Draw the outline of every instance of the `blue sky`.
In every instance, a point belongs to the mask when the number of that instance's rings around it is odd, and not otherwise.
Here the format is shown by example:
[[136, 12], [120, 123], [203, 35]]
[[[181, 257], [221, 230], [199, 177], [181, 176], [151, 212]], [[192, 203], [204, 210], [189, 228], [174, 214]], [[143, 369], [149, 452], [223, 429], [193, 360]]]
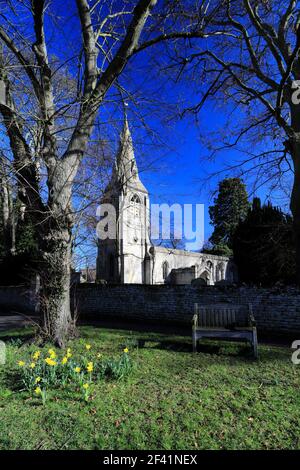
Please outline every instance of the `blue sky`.
[[[152, 202], [205, 204], [205, 239], [209, 238], [212, 228], [209, 222], [208, 207], [212, 202], [212, 193], [217, 187], [218, 181], [227, 176], [236, 176], [225, 172], [207, 181], [208, 176], [224, 169], [225, 164], [244, 157], [238, 150], [219, 152], [215, 161], [207, 161], [208, 150], [201, 141], [206, 134], [224, 125], [224, 117], [230, 108], [217, 108], [208, 103], [199, 116], [198, 124], [190, 117], [168, 121], [168, 106], [173, 106], [176, 101], [184, 99], [191, 103], [197, 102], [196, 84], [182, 83], [176, 85], [163, 76], [158, 77], [157, 70], [148, 71], [148, 52], [144, 52], [131, 61], [120, 81], [135, 98], [135, 104], [129, 103], [128, 115], [136, 148], [136, 156], [142, 179], [149, 191]], [[58, 17], [54, 36], [50, 20], [46, 20], [46, 33], [49, 40], [49, 53], [57, 55], [62, 59], [70, 57], [70, 51], [78, 49], [81, 43], [79, 23], [74, 9], [75, 1], [66, 0], [62, 2], [53, 1], [52, 5]], [[122, 126], [122, 118], [121, 107], [117, 112], [115, 106], [107, 105], [100, 113], [100, 120], [113, 116], [115, 121], [110, 135], [117, 148], [118, 132]], [[148, 127], [156, 132], [155, 136], [150, 138], [140, 120], [141, 115]], [[268, 188], [261, 188], [256, 193], [264, 202], [267, 197]], [[159, 62], [162, 46], [156, 46], [151, 52]], [[245, 180], [249, 191], [251, 191], [253, 182], [250, 178]], [[116, 92], [112, 90], [109, 97]]]

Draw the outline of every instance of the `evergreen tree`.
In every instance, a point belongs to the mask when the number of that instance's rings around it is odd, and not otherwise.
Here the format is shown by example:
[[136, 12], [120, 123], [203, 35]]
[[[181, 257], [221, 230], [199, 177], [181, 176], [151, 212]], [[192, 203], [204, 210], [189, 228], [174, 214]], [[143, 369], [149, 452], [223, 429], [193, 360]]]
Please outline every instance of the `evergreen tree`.
[[277, 282], [290, 283], [295, 281], [296, 266], [295, 265], [295, 250], [293, 236], [293, 224], [292, 217], [282, 212], [280, 208], [274, 206], [270, 203], [262, 206], [259, 199], [255, 197], [252, 207], [249, 211], [245, 220], [240, 222], [234, 234], [233, 243], [234, 258], [239, 270], [240, 281], [249, 282], [260, 285], [272, 285]]
[[239, 222], [246, 217], [250, 204], [249, 204], [247, 191], [244, 182], [239, 178], [227, 178], [219, 183], [218, 195], [214, 200], [214, 205], [209, 207], [209, 213], [214, 230], [209, 240], [212, 246], [211, 252], [217, 254], [232, 255], [232, 241], [234, 232]]

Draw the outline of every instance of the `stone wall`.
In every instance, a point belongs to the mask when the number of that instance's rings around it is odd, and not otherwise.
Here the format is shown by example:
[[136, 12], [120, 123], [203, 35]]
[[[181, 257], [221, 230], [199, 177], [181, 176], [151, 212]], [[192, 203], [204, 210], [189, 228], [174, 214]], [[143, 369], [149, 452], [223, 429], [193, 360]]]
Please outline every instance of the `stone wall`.
[[214, 286], [173, 286], [163, 285], [159, 286], [133, 285], [103, 286], [92, 284], [83, 284], [76, 287], [72, 297], [79, 315], [83, 317], [97, 319], [114, 319], [119, 320], [127, 319], [147, 322], [181, 324], [190, 325], [193, 313], [194, 303], [204, 304], [228, 302], [233, 303], [252, 303], [258, 329], [262, 331], [272, 331], [278, 333], [300, 333], [300, 290], [296, 288], [281, 288], [266, 289], [250, 287]]
[[[191, 325], [194, 303], [204, 304], [228, 302], [233, 303], [252, 303], [259, 331], [282, 333], [300, 333], [300, 290], [296, 288], [278, 288], [266, 289], [250, 287], [216, 286], [204, 286], [140, 285], [113, 285], [105, 286], [94, 284], [79, 284], [72, 291], [72, 304], [81, 319], [106, 320], [133, 320], [141, 322], [154, 322], [158, 325], [164, 323]], [[0, 287], [0, 314], [11, 312], [35, 313], [37, 309], [36, 296], [29, 288], [21, 287]]]
[[26, 286], [0, 286], [0, 315], [11, 313], [24, 313], [33, 314], [37, 312], [38, 306], [37, 297], [35, 293], [35, 288]]

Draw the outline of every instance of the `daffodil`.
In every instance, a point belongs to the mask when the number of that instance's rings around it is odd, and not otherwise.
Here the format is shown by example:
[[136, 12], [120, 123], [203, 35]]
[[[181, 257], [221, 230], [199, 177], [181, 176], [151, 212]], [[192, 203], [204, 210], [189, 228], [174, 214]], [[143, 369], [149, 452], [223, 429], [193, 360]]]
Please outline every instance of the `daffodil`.
[[76, 373], [80, 373], [81, 372], [81, 368], [79, 367], [75, 367], [75, 369], [74, 369]]
[[84, 383], [86, 384], [83, 384], [83, 387], [86, 391], [89, 387], [89, 384], [88, 383]]
[[68, 358], [72, 357], [71, 349], [69, 348], [68, 347], [66, 357]]
[[126, 348], [125, 347], [123, 351], [125, 352], [123, 353], [128, 353], [129, 351], [127, 347]]
[[91, 345], [90, 344], [86, 344], [85, 346], [87, 350], [90, 350], [91, 349]]
[[56, 358], [56, 354], [54, 350], [53, 349], [49, 349], [48, 352], [50, 356], [51, 359], [55, 359]]
[[62, 361], [61, 361], [63, 365], [67, 363], [68, 359], [65, 355], [62, 359]]
[[35, 384], [39, 383], [41, 381], [41, 377], [36, 377], [35, 382]]
[[19, 367], [24, 367], [25, 366], [25, 362], [21, 360], [19, 361], [18, 362]]
[[30, 365], [30, 368], [33, 369], [34, 369], [36, 365], [33, 361]]
[[45, 362], [47, 365], [54, 366], [57, 364], [56, 361], [54, 361], [51, 357], [47, 357], [45, 360]]
[[100, 358], [101, 357], [101, 353], [98, 353], [97, 356], [97, 358]]
[[36, 390], [34, 390], [37, 395], [40, 395], [42, 392], [41, 388], [39, 386], [34, 389]]
[[90, 372], [90, 374], [93, 370], [93, 363], [91, 362], [90, 361], [87, 365], [87, 372]]
[[34, 360], [38, 360], [41, 354], [41, 352], [40, 351], [36, 351], [32, 356], [32, 357]]

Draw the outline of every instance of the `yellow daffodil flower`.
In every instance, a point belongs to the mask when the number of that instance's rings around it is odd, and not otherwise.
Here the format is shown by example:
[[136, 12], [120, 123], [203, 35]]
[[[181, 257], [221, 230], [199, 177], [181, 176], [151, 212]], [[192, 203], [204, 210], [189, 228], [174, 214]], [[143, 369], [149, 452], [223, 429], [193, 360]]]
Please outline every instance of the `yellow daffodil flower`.
[[87, 365], [87, 372], [90, 372], [90, 374], [93, 370], [93, 363], [91, 362], [90, 361]]
[[21, 360], [19, 362], [18, 360], [18, 364], [20, 367], [24, 367], [25, 366], [25, 362]]
[[66, 356], [64, 358], [63, 356], [61, 363], [62, 361], [63, 366], [64, 365], [67, 363], [68, 359]]
[[34, 369], [36, 365], [33, 361], [30, 365], [30, 368], [33, 369]]
[[123, 353], [128, 353], [129, 351], [127, 347], [123, 350], [125, 352]]
[[50, 356], [51, 359], [55, 359], [56, 358], [56, 354], [54, 350], [53, 349], [49, 349], [48, 352]]
[[81, 368], [79, 367], [77, 367], [74, 369], [76, 373], [80, 373], [81, 372]]
[[98, 353], [97, 356], [97, 358], [100, 358], [101, 357], [101, 353]]
[[90, 344], [86, 344], [85, 346], [87, 350], [90, 350], [91, 349], [91, 345]]
[[54, 366], [57, 364], [56, 361], [55, 361], [50, 357], [49, 357], [45, 359], [45, 362], [47, 365]]
[[41, 377], [36, 377], [35, 382], [35, 384], [39, 383], [41, 381]]
[[35, 393], [38, 395], [42, 393], [41, 389], [39, 386], [35, 388]]
[[89, 384], [88, 383], [84, 383], [86, 384], [83, 384], [83, 387], [86, 391], [89, 387]]
[[41, 354], [41, 352], [40, 351], [36, 351], [32, 356], [32, 357], [34, 360], [38, 360]]

